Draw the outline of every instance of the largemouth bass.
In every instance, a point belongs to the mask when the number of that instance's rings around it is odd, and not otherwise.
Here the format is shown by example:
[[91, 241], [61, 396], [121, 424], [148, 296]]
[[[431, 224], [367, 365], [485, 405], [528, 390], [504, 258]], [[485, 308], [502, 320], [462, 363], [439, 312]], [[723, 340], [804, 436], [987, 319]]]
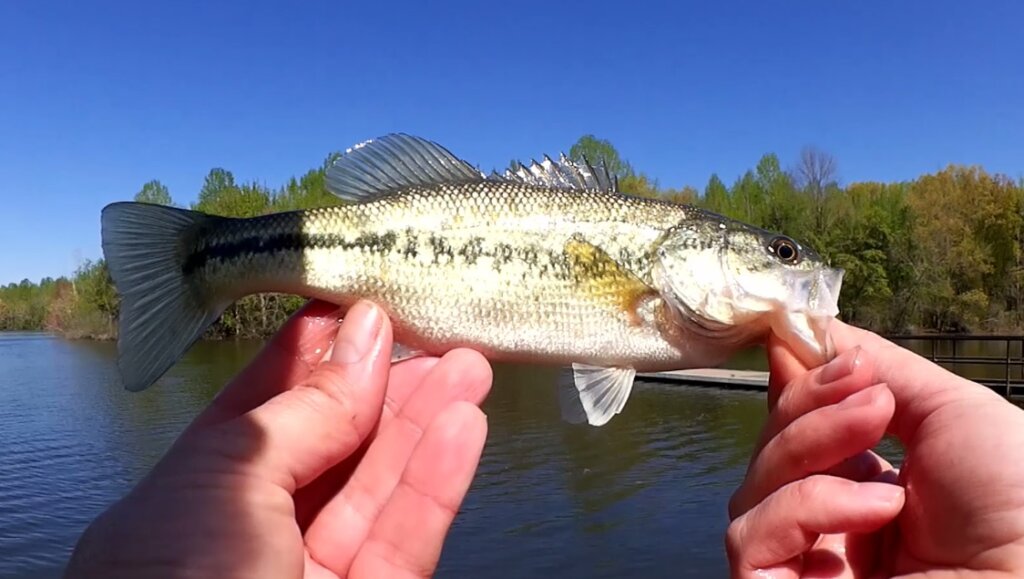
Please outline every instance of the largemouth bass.
[[565, 385], [560, 397], [565, 420], [602, 425], [625, 407], [636, 373], [713, 366], [774, 330], [809, 363], [819, 364], [833, 355], [823, 336], [827, 321], [836, 315], [843, 270], [829, 267], [813, 250], [794, 240], [694, 207], [622, 194], [604, 167], [559, 157], [488, 176], [435, 142], [399, 133], [352, 147], [326, 170], [328, 188], [348, 204], [241, 219], [220, 217], [171, 207], [138, 203], [112, 203], [102, 211], [102, 246], [121, 302], [118, 346], [120, 371], [127, 390], [143, 391], [165, 373], [234, 300], [253, 293], [280, 291], [347, 305], [365, 297], [381, 306], [393, 321], [395, 339], [406, 351], [437, 355], [459, 346], [475, 349], [492, 360], [573, 366], [574, 383]]

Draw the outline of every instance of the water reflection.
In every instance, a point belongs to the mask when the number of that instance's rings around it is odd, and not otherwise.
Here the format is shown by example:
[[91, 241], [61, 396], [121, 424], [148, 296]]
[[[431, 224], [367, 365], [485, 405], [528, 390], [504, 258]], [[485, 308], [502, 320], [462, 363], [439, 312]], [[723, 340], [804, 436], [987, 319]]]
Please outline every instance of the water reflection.
[[[559, 417], [557, 387], [570, 373], [555, 369], [502, 365], [495, 368], [495, 385], [485, 407], [491, 429], [480, 470], [444, 551], [439, 577], [557, 575], [564, 577], [679, 576], [718, 577], [726, 571], [721, 539], [726, 526], [725, 503], [741, 478], [764, 415], [764, 394], [638, 382], [623, 413], [601, 428], [565, 424]], [[0, 335], [0, 374], [3, 378], [0, 436], [0, 576], [56, 576], [81, 530], [97, 513], [122, 494], [157, 461], [181, 430], [260, 347], [256, 342], [199, 343], [154, 387], [142, 393], [127, 393], [118, 385], [113, 343], [72, 342], [41, 335]], [[764, 367], [763, 350], [738, 355], [735, 366], [750, 368]], [[883, 446], [889, 456], [899, 457], [899, 446]]]

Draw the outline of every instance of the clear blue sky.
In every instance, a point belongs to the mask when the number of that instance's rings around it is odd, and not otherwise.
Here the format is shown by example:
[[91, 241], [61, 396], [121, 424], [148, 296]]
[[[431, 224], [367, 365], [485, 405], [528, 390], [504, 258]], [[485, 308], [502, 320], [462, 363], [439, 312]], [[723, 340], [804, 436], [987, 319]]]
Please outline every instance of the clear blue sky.
[[228, 167], [239, 180], [257, 180], [274, 187], [320, 163], [327, 153], [393, 130], [425, 135], [484, 168], [503, 167], [508, 161], [566, 149], [583, 133], [609, 138], [626, 158], [666, 186], [703, 185], [714, 171], [728, 183], [770, 151], [791, 165], [803, 145], [816, 144], [837, 156], [842, 181], [907, 179], [954, 162], [975, 164], [1016, 177], [1024, 174], [1024, 9], [1019, 1], [787, 2], [487, 2], [212, 2], [85, 2], [34, 0], [0, 2], [0, 283], [69, 273], [78, 259], [100, 257], [99, 212], [107, 202], [130, 199], [147, 179], [160, 178], [179, 202], [192, 202], [209, 168]]

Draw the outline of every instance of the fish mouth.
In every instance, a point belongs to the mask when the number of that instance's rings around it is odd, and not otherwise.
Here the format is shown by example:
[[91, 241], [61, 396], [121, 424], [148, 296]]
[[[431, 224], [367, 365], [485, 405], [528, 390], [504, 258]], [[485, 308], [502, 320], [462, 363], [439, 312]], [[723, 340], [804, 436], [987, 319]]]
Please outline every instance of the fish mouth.
[[815, 367], [831, 360], [836, 355], [835, 346], [828, 332], [829, 323], [839, 314], [838, 302], [845, 271], [839, 268], [823, 268], [795, 280], [790, 294], [790, 303], [780, 311], [782, 315], [773, 320], [772, 329], [787, 342], [801, 362], [810, 367]]
[[834, 317], [839, 313], [838, 302], [845, 273], [842, 268], [822, 268], [813, 272], [813, 276], [800, 276], [796, 279], [791, 287], [789, 310], [815, 317]]

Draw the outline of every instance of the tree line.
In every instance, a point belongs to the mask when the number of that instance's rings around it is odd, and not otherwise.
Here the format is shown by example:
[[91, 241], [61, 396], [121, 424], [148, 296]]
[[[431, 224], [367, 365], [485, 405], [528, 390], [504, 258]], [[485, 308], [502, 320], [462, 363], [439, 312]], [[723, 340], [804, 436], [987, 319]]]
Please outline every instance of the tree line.
[[[701, 191], [692, 186], [668, 189], [632, 165], [608, 141], [586, 134], [569, 149], [570, 158], [604, 159], [626, 193], [696, 205], [806, 242], [833, 264], [846, 270], [840, 304], [842, 319], [879, 332], [928, 331], [983, 332], [1024, 330], [1024, 266], [1021, 248], [1024, 229], [1024, 181], [986, 172], [982, 167], [952, 165], [909, 181], [839, 183], [836, 159], [814, 147], [803, 150], [790, 168], [784, 168], [777, 154], [764, 154], [753, 167], [728, 184], [713, 173]], [[73, 337], [109, 338], [116, 335], [117, 297], [103, 259], [85, 262], [72, 276], [0, 286], [0, 330], [47, 330]], [[328, 156], [320, 166], [274, 190], [256, 182], [237, 183], [231, 171], [217, 167], [210, 171], [190, 208], [219, 216], [244, 217], [341, 203], [326, 188], [325, 170], [338, 153]], [[269, 294], [247, 297], [232, 305], [207, 332], [206, 338], [263, 337], [275, 331], [304, 300], [296, 296]], [[135, 196], [136, 201], [176, 205], [167, 188], [156, 180], [146, 183]]]

